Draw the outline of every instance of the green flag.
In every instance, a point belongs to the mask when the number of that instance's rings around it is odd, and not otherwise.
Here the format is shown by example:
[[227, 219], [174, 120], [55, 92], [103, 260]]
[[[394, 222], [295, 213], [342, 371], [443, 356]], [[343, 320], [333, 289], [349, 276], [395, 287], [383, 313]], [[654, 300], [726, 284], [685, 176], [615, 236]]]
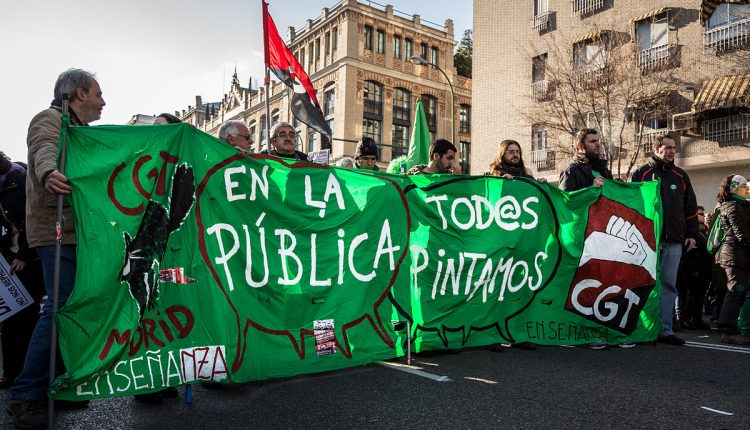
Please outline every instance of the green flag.
[[415, 106], [415, 110], [414, 123], [410, 143], [408, 155], [399, 157], [391, 161], [388, 167], [387, 171], [391, 173], [401, 173], [402, 164], [408, 170], [416, 165], [429, 163], [429, 149], [431, 142], [427, 121], [421, 99], [417, 99]]

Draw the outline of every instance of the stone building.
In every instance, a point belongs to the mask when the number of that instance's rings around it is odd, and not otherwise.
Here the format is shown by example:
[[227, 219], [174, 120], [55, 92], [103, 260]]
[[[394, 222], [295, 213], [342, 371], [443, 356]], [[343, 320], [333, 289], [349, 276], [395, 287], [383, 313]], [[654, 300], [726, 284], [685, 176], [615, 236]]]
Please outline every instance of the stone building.
[[[593, 125], [602, 131], [610, 159], [637, 166], [645, 162], [655, 137], [670, 132], [678, 139], [677, 164], [689, 172], [700, 204], [713, 208], [719, 181], [729, 173], [750, 174], [750, 7], [747, 1], [689, 0], [535, 0], [520, 2], [474, 0], [474, 118], [472, 164], [480, 168], [488, 163], [502, 138], [517, 139], [523, 146], [525, 160], [536, 173], [554, 182], [568, 163], [575, 129]], [[610, 88], [620, 92], [611, 98], [617, 103], [608, 112], [602, 108], [586, 109], [587, 103], [605, 93]], [[565, 89], [577, 88], [584, 97], [568, 104], [569, 112], [562, 108], [555, 123], [555, 103], [565, 97]], [[539, 111], [548, 112], [548, 118], [538, 118]], [[621, 177], [626, 177], [629, 170], [622, 168]], [[567, 126], [559, 121], [567, 118]]]
[[[471, 80], [457, 75], [452, 61], [455, 44], [453, 22], [448, 18], [442, 26], [421, 19], [419, 15], [406, 15], [389, 5], [382, 8], [352, 0], [344, 0], [331, 8], [324, 8], [320, 17], [308, 20], [303, 29], [289, 28], [286, 43], [310, 76], [325, 117], [333, 131], [332, 156], [334, 160], [354, 153], [356, 143], [362, 136], [369, 136], [380, 144], [380, 164], [387, 164], [392, 158], [407, 153], [413, 119], [413, 107], [418, 97], [423, 99], [432, 136], [455, 140], [467, 164], [469, 159], [471, 136]], [[256, 141], [256, 152], [263, 148], [267, 139], [265, 127], [265, 88], [242, 87], [235, 72], [229, 92], [217, 103], [207, 104], [197, 95], [195, 105], [177, 113], [182, 119], [215, 136], [220, 124], [227, 120], [243, 120]], [[320, 135], [301, 123], [296, 122], [291, 114], [287, 87], [274, 81], [270, 89], [271, 123], [286, 121], [294, 124], [298, 131], [298, 150], [311, 152], [320, 149]], [[408, 61], [413, 56], [420, 56], [444, 71], [452, 83], [455, 95], [452, 99], [450, 86], [437, 69]], [[451, 139], [452, 115], [455, 120], [455, 139]]]

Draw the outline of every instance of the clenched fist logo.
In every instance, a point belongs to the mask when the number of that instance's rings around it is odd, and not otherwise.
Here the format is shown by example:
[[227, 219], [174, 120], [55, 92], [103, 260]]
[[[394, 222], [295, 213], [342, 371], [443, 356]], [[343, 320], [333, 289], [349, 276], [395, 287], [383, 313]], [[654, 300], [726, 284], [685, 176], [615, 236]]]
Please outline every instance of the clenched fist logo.
[[602, 197], [590, 207], [582, 254], [569, 294], [566, 309], [585, 318], [626, 334], [632, 333], [638, 322], [638, 316], [655, 284], [656, 274], [656, 244], [653, 221], [645, 217], [636, 211], [610, 199]]

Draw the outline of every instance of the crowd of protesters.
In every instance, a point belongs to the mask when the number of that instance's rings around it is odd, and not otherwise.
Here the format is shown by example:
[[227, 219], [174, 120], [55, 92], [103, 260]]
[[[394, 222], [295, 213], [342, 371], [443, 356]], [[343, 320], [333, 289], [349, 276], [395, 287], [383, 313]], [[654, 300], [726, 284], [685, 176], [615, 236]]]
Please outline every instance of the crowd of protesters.
[[[72, 125], [85, 126], [99, 119], [105, 103], [98, 83], [92, 73], [78, 69], [68, 69], [57, 78], [52, 105], [31, 119], [27, 139], [29, 163], [13, 162], [0, 152], [0, 252], [28, 290], [36, 304], [4, 321], [2, 333], [3, 375], [0, 379], [0, 389], [10, 388], [10, 402], [7, 408], [19, 428], [44, 428], [48, 422], [46, 406], [51, 356], [53, 277], [55, 257], [57, 197], [72, 192], [67, 179], [57, 168], [59, 134], [64, 95], [70, 96], [68, 106]], [[661, 291], [660, 310], [663, 332], [658, 342], [681, 346], [685, 341], [675, 335], [675, 331], [691, 329], [706, 330], [711, 328], [703, 318], [708, 312], [722, 334], [721, 342], [750, 346], [750, 303], [747, 299], [747, 289], [750, 284], [750, 206], [747, 181], [742, 175], [730, 174], [719, 185], [716, 209], [707, 216], [703, 207], [698, 205], [688, 174], [674, 164], [676, 145], [674, 137], [665, 134], [654, 141], [652, 157], [632, 174], [631, 181], [648, 181], [660, 179], [664, 221], [659, 248]], [[560, 176], [559, 188], [570, 192], [593, 186], [600, 187], [613, 177], [601, 155], [601, 137], [596, 129], [583, 129], [577, 135], [575, 156]], [[74, 284], [76, 265], [76, 238], [71, 210], [66, 204], [63, 211], [61, 264], [59, 270], [59, 307], [64, 306]], [[486, 174], [510, 180], [517, 178], [534, 179], [531, 170], [524, 165], [520, 143], [504, 139]], [[436, 139], [429, 148], [429, 160], [404, 172], [409, 175], [460, 173], [456, 146], [448, 140]], [[297, 135], [291, 123], [278, 122], [270, 130], [269, 148], [261, 153], [294, 160], [307, 161], [308, 155], [296, 149]], [[353, 157], [345, 157], [337, 161], [338, 166], [377, 171], [379, 149], [373, 139], [364, 137], [358, 143]], [[243, 153], [252, 152], [253, 138], [242, 121], [228, 121], [219, 128], [219, 138]], [[715, 255], [707, 250], [711, 228], [721, 228], [723, 235]], [[152, 402], [177, 395], [172, 389], [135, 398], [141, 401]], [[172, 124], [181, 121], [171, 114], [160, 114], [154, 124]], [[86, 402], [57, 402], [56, 407], [86, 407]], [[58, 353], [55, 370], [58, 375], [64, 372], [64, 365]], [[596, 341], [591, 347], [597, 349], [607, 347]]]

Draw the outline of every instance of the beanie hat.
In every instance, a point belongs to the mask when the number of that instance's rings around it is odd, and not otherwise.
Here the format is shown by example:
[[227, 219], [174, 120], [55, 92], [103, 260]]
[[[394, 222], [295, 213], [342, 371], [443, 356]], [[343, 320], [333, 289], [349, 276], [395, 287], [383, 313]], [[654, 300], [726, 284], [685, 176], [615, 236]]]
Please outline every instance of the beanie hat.
[[729, 192], [730, 190], [730, 193], [735, 193], [738, 188], [743, 185], [747, 183], [747, 179], [744, 177], [740, 175], [734, 175], [731, 180]]
[[377, 146], [373, 139], [368, 137], [363, 137], [357, 144], [354, 155], [354, 158], [357, 159], [363, 156], [375, 156], [377, 159]]

